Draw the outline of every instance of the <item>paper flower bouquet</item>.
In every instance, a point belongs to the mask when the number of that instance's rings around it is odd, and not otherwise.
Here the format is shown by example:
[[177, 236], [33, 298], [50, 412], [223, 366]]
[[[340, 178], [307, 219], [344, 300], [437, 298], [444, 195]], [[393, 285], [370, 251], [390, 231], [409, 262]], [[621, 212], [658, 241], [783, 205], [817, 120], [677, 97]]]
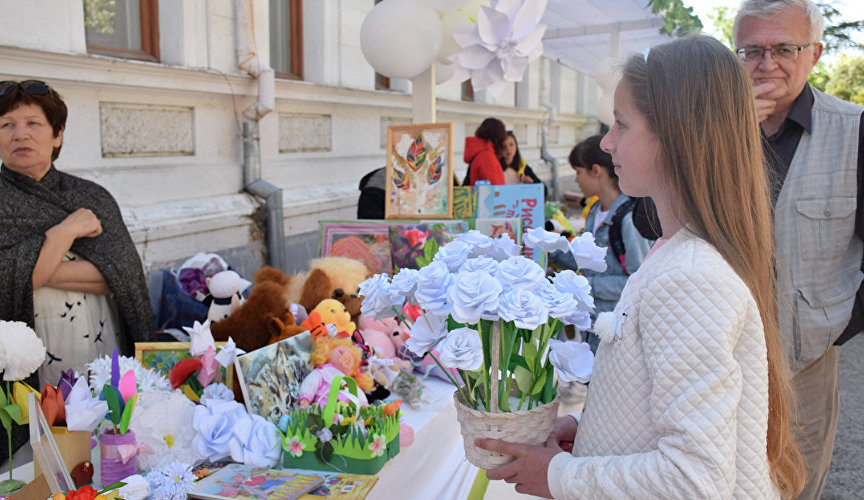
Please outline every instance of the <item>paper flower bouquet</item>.
[[399, 453], [399, 401], [380, 405], [366, 406], [338, 401], [337, 395], [345, 383], [348, 390], [356, 394], [358, 389], [355, 380], [350, 377], [336, 377], [332, 382], [326, 403], [323, 407], [312, 405], [306, 409], [297, 410], [283, 417], [279, 427], [282, 434], [283, 459], [284, 467], [317, 470], [349, 472], [363, 474], [376, 474], [388, 460]]
[[[573, 271], [562, 271], [550, 279], [538, 264], [519, 255], [519, 248], [506, 234], [494, 240], [476, 231], [468, 231], [440, 248], [430, 264], [418, 270], [404, 269], [391, 278], [381, 273], [360, 284], [363, 314], [377, 318], [398, 315], [406, 302], [419, 306], [423, 314], [413, 324], [406, 346], [418, 356], [434, 350], [441, 354], [434, 360], [445, 368], [456, 369], [460, 380], [450, 379], [456, 387], [457, 406], [479, 413], [487, 421], [491, 415], [533, 410], [557, 401], [556, 369], [558, 380], [588, 382], [593, 365], [593, 357], [587, 344], [555, 340], [564, 325], [570, 324], [579, 329], [590, 328], [593, 300], [587, 279]], [[561, 235], [538, 228], [527, 232], [523, 238], [527, 246], [548, 251], [571, 251], [580, 267], [604, 271], [606, 249], [595, 246], [592, 233], [585, 233], [569, 242]], [[551, 428], [551, 423], [528, 426], [544, 433], [541, 438], [528, 437], [522, 442], [543, 441]], [[544, 408], [554, 420], [553, 408]], [[466, 453], [472, 458], [466, 438]]]

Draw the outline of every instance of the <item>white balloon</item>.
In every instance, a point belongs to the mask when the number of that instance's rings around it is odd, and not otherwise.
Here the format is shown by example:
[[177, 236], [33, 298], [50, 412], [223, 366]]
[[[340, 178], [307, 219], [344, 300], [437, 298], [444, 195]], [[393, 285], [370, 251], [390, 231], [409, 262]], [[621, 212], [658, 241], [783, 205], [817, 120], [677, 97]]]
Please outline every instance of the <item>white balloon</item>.
[[454, 32], [470, 30], [473, 24], [467, 14], [457, 11], [453, 11], [442, 14], [441, 20], [443, 31], [443, 42], [441, 50], [438, 56], [439, 61], [461, 50], [461, 46], [457, 43], [453, 37]]
[[424, 4], [433, 9], [437, 11], [452, 11], [460, 8], [468, 2], [468, 0], [422, 0]]
[[435, 75], [436, 85], [440, 85], [450, 80], [454, 76], [456, 69], [456, 63], [443, 63], [439, 60], [434, 63], [435, 65]]
[[374, 7], [367, 15], [361, 27], [361, 49], [365, 58], [379, 74], [392, 78], [412, 78], [422, 73], [431, 66], [441, 49], [443, 37], [442, 25], [436, 11], [416, 1], [398, 0], [385, 0]]
[[605, 91], [598, 101], [597, 108], [597, 116], [600, 121], [606, 125], [611, 126], [614, 120], [613, 105], [613, 98], [612, 94]]

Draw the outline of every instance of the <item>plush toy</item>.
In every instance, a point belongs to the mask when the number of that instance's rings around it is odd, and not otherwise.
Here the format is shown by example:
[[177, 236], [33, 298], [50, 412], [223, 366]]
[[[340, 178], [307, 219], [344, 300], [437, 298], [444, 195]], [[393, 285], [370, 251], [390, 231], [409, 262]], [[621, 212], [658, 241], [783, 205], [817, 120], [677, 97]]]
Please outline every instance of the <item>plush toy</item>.
[[210, 328], [215, 341], [226, 341], [229, 336], [233, 338], [237, 346], [247, 352], [258, 349], [275, 341], [290, 337], [304, 331], [302, 327], [294, 325], [294, 319], [290, 312], [285, 296], [285, 287], [289, 280], [279, 271], [272, 268], [263, 268], [254, 275], [255, 286], [245, 302], [226, 318], [211, 324]]
[[[317, 337], [314, 342], [314, 348], [310, 356], [310, 361], [316, 367], [304, 379], [300, 387], [299, 404], [300, 408], [307, 408], [312, 404], [318, 404], [324, 406], [333, 379], [338, 376], [352, 376], [356, 381], [359, 389], [356, 404], [361, 405], [369, 405], [362, 391], [370, 390], [373, 384], [370, 377], [366, 374], [360, 372], [361, 355], [359, 349], [355, 347], [350, 339], [341, 339], [326, 337]], [[340, 401], [350, 401], [353, 396], [344, 391], [340, 391], [338, 397]]]
[[362, 299], [357, 296], [359, 289], [359, 284], [367, 279], [372, 274], [363, 262], [343, 257], [322, 257], [310, 261], [310, 272], [293, 275], [287, 288], [287, 296], [289, 301], [302, 305], [309, 312], [325, 299], [332, 298], [337, 300], [343, 304], [351, 315], [351, 320], [356, 323], [359, 315]]
[[321, 321], [326, 324], [333, 324], [336, 328], [339, 337], [350, 337], [356, 330], [356, 324], [351, 320], [351, 316], [344, 305], [336, 299], [328, 298], [321, 301], [312, 311], [318, 313]]
[[206, 283], [212, 298], [208, 312], [208, 319], [212, 322], [220, 321], [226, 318], [240, 306], [244, 303], [243, 293], [250, 284], [250, 282], [244, 279], [237, 273], [233, 271], [227, 270], [215, 274], [211, 277], [206, 278]]

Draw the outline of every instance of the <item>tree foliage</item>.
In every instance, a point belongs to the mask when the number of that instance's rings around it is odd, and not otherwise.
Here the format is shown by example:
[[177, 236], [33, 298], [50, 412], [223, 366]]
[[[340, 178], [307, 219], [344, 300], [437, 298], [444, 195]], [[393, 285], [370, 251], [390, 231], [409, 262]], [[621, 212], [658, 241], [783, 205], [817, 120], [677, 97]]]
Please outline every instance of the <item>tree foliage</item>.
[[690, 33], [699, 32], [703, 26], [701, 20], [693, 12], [693, 8], [685, 6], [682, 0], [649, 0], [648, 4], [654, 14], [658, 14], [664, 18], [664, 24], [659, 31], [663, 34], [674, 35], [678, 35], [684, 33]]
[[825, 87], [826, 92], [844, 100], [860, 105], [864, 105], [864, 55], [858, 54], [844, 54], [839, 56], [836, 62], [829, 72], [829, 77]]

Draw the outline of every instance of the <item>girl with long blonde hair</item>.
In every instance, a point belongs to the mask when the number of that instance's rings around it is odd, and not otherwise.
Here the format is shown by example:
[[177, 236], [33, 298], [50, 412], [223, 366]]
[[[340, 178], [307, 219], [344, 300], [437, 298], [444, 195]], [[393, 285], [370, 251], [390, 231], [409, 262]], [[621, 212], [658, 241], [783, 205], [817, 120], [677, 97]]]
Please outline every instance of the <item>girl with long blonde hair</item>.
[[[713, 38], [698, 36], [671, 41], [627, 60], [615, 96], [615, 122], [600, 145], [612, 156], [622, 192], [632, 196], [649, 196], [654, 200], [664, 236], [627, 283], [615, 311], [599, 316], [594, 329], [601, 339], [584, 413], [578, 423], [570, 416], [558, 420], [545, 447], [484, 440], [477, 444], [517, 456], [516, 461], [487, 473], [489, 478], [517, 483], [517, 491], [561, 498], [772, 498], [795, 496], [803, 484], [804, 468], [789, 428], [789, 376], [780, 342], [776, 313], [773, 230], [754, 96], [746, 73], [733, 53]], [[572, 441], [572, 454], [562, 452], [561, 446]]]

